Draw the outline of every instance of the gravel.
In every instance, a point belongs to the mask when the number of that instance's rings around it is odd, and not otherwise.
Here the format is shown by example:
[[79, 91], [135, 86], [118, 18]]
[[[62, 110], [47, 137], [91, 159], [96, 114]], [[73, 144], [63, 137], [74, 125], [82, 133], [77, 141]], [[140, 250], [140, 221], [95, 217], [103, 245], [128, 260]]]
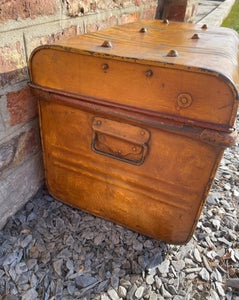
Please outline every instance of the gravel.
[[142, 299], [157, 300], [161, 299], [184, 300], [198, 300], [202, 299], [211, 300], [239, 300], [239, 250], [238, 235], [239, 231], [238, 218], [239, 186], [239, 146], [238, 141], [236, 146], [226, 150], [215, 179], [206, 204], [194, 234], [188, 244], [180, 246], [168, 245], [160, 241], [155, 240], [68, 206], [52, 198], [44, 188], [15, 215], [11, 218], [0, 232], [0, 299], [6, 300], [15, 299], [29, 300], [40, 299], [44, 300], [51, 299], [80, 299], [84, 300], [93, 299], [97, 300]]

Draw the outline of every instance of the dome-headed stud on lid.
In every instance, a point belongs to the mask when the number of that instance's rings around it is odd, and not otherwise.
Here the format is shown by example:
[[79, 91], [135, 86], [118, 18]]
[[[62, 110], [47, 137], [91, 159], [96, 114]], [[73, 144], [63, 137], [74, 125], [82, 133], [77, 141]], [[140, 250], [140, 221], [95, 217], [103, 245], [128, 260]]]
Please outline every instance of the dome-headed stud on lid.
[[149, 70], [145, 71], [145, 76], [148, 77], [152, 77], [153, 76], [153, 72], [150, 68]]
[[147, 29], [144, 27], [143, 27], [138, 31], [141, 33], [147, 33]]
[[105, 63], [103, 64], [101, 65], [103, 66], [101, 66], [104, 71], [107, 71], [109, 69], [109, 65]]
[[191, 37], [191, 39], [199, 39], [200, 38], [198, 34], [196, 33], [192, 35], [194, 36]]
[[202, 29], [207, 30], [205, 29], [209, 29], [208, 28], [207, 24], [203, 24], [201, 28]]
[[167, 57], [175, 57], [179, 56], [178, 52], [176, 52], [178, 51], [173, 49], [171, 50], [167, 53]]
[[106, 40], [102, 43], [101, 47], [108, 48], [112, 48], [112, 43], [110, 41]]
[[165, 18], [163, 21], [164, 24], [169, 24], [169, 20]]

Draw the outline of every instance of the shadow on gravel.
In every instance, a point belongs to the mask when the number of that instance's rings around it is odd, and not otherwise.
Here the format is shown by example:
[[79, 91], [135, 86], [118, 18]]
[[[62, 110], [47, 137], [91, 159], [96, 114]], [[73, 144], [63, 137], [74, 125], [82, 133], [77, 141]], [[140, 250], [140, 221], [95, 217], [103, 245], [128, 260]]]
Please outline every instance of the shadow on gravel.
[[127, 295], [125, 299], [131, 299], [137, 287], [134, 283], [147, 275], [154, 275], [160, 270], [155, 268], [160, 265], [164, 268], [161, 272], [168, 271], [169, 264], [162, 264], [167, 248], [165, 243], [141, 235], [102, 219], [95, 217], [56, 201], [44, 190], [40, 190], [33, 200], [27, 203], [23, 209], [10, 219], [0, 234], [0, 295], [12, 295], [11, 299], [52, 299], [92, 299], [97, 299], [97, 295], [112, 288], [123, 296], [127, 289]]

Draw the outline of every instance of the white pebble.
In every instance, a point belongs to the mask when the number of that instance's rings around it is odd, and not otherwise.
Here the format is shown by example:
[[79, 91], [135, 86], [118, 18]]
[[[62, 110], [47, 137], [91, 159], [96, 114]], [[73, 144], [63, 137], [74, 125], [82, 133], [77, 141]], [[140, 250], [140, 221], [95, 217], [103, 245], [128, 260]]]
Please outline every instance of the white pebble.
[[162, 285], [162, 280], [157, 276], [155, 276], [155, 285], [157, 289], [160, 289]]
[[167, 259], [163, 261], [158, 267], [159, 272], [163, 274], [168, 273], [169, 269], [170, 261]]
[[213, 219], [212, 222], [213, 226], [218, 230], [219, 230], [220, 226], [221, 225], [219, 220], [215, 219]]
[[122, 298], [126, 297], [127, 293], [127, 291], [125, 287], [121, 286], [119, 286], [118, 291], [118, 293], [119, 297], [123, 297]]
[[108, 294], [112, 300], [119, 300], [120, 299], [117, 293], [114, 289], [111, 289], [107, 291]]
[[146, 278], [146, 283], [150, 285], [154, 283], [154, 276], [152, 275], [148, 275]]
[[199, 251], [196, 247], [194, 250], [194, 256], [197, 262], [201, 263], [202, 261], [202, 259]]
[[216, 287], [218, 292], [220, 296], [225, 297], [225, 293], [221, 283], [217, 282], [215, 282]]
[[141, 299], [143, 295], [144, 291], [145, 288], [142, 286], [141, 286], [138, 288], [137, 289], [135, 292], [135, 296], [137, 299]]
[[200, 275], [201, 279], [207, 282], [210, 280], [210, 276], [208, 270], [207, 272], [206, 268], [201, 268], [203, 269], [199, 272], [199, 277]]

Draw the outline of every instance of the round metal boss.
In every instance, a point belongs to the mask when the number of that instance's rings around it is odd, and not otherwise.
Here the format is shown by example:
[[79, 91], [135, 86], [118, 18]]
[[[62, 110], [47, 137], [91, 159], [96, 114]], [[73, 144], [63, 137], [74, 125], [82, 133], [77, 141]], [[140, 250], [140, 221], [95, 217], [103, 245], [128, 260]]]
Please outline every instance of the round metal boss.
[[188, 108], [192, 104], [193, 100], [191, 95], [187, 93], [182, 93], [178, 95], [177, 100], [177, 106], [182, 109]]

